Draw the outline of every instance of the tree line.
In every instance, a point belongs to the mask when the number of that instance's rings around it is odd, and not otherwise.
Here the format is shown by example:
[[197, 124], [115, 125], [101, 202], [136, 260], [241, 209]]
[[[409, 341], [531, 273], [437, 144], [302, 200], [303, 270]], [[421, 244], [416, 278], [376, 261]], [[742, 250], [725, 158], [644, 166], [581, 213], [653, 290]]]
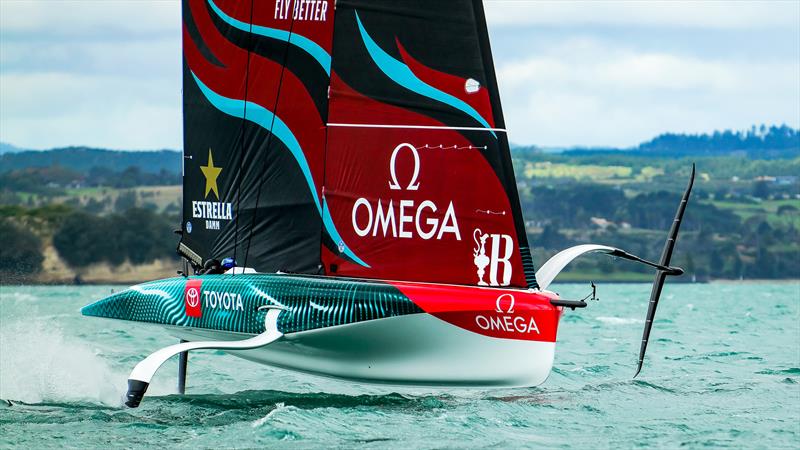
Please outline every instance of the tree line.
[[[562, 154], [572, 156], [621, 155], [631, 157], [690, 157], [737, 155], [757, 159], [794, 158], [800, 153], [800, 131], [785, 124], [768, 126], [762, 124], [746, 130], [727, 130], [696, 134], [682, 133], [665, 133], [631, 148], [613, 148], [601, 147], [568, 149]], [[528, 147], [521, 150], [531, 152], [536, 149]]]
[[0, 173], [0, 191], [13, 193], [18, 192], [51, 196], [64, 194], [66, 188], [87, 187], [101, 187], [126, 189], [141, 186], [175, 185], [181, 182], [181, 175], [163, 169], [156, 173], [142, 171], [138, 166], [131, 166], [119, 171], [114, 170], [101, 166], [94, 166], [86, 172], [81, 172], [65, 167], [57, 165], [45, 167], [33, 167], [18, 169]]
[[772, 150], [793, 150], [800, 153], [800, 130], [794, 129], [786, 125], [768, 127], [762, 124], [758, 127], [754, 126], [747, 130], [736, 131], [732, 130], [716, 131], [710, 134], [700, 134], [666, 133], [658, 136], [653, 139], [638, 146], [638, 150], [648, 152], [669, 152], [673, 153], [700, 152], [727, 152], [733, 150], [745, 150], [757, 154]]
[[[680, 197], [678, 193], [648, 192], [627, 197], [621, 189], [595, 184], [587, 184], [550, 188], [537, 186], [531, 190], [531, 195], [523, 198], [523, 209], [526, 213], [530, 227], [542, 231], [530, 233], [529, 240], [537, 252], [549, 255], [571, 245], [593, 242], [620, 247], [651, 260], [658, 260], [667, 232], [671, 225]], [[758, 278], [771, 279], [800, 277], [800, 231], [793, 224], [771, 225], [765, 214], [755, 214], [745, 219], [729, 210], [718, 208], [700, 192], [694, 195], [687, 209], [673, 262], [684, 267], [689, 274], [701, 278]], [[606, 257], [576, 264], [575, 268], [585, 270], [599, 269], [606, 272], [616, 270], [645, 271], [650, 269], [629, 263], [611, 265]], [[796, 215], [799, 210], [789, 204], [779, 208], [778, 214]], [[592, 218], [601, 218], [614, 222], [609, 224], [593, 225]]]
[[0, 220], [3, 242], [0, 246], [0, 272], [11, 278], [32, 276], [41, 271], [44, 258], [45, 235], [52, 233], [52, 243], [59, 256], [72, 268], [79, 271], [91, 264], [100, 263], [118, 265], [127, 261], [136, 264], [148, 263], [158, 259], [176, 257], [176, 237], [173, 232], [175, 219], [149, 209], [131, 208], [119, 213], [104, 215], [92, 214], [84, 210], [55, 205], [49, 205], [44, 207], [28, 210], [18, 207], [4, 207], [3, 216]]
[[[174, 258], [177, 238], [173, 231], [178, 221], [177, 217], [147, 209], [133, 207], [118, 213], [100, 215], [62, 205], [49, 205], [42, 208], [4, 207], [0, 221], [4, 244], [0, 247], [0, 272], [31, 275], [42, 270], [44, 237], [51, 234], [53, 247], [67, 264], [78, 271], [94, 263], [120, 264], [127, 261], [138, 265], [162, 258]], [[642, 193], [628, 198], [619, 188], [594, 185], [577, 185], [558, 189], [536, 188], [533, 197], [523, 197], [530, 242], [534, 250], [534, 258], [540, 264], [550, 255], [571, 245], [593, 242], [616, 246], [653, 260], [658, 258], [679, 200], [679, 195], [664, 192]], [[765, 217], [757, 214], [745, 219], [696, 197], [689, 205], [673, 262], [699, 278], [800, 278], [800, 231], [792, 225], [771, 225]], [[645, 272], [647, 268], [629, 263], [612, 264], [606, 256], [578, 261], [573, 267], [579, 270], [610, 272], [617, 270]], [[604, 218], [614, 222], [601, 226], [593, 225], [592, 218]], [[785, 214], [797, 214], [798, 210], [790, 205], [782, 209]]]
[[175, 255], [176, 239], [172, 230], [174, 226], [166, 217], [151, 210], [140, 208], [131, 208], [122, 213], [103, 216], [93, 215], [83, 211], [76, 211], [66, 216], [60, 226], [53, 235], [53, 245], [63, 259], [73, 268], [82, 268], [94, 263], [106, 262], [112, 265], [119, 265], [126, 261], [136, 264], [146, 263], [161, 258]]

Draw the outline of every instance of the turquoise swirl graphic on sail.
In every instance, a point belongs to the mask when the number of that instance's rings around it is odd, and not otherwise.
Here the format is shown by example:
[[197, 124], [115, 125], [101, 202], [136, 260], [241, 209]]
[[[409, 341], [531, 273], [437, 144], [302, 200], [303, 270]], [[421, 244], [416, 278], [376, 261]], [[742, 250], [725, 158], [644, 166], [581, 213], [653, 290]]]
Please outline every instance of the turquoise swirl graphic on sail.
[[362, 40], [370, 56], [381, 71], [393, 81], [403, 87], [433, 100], [446, 104], [467, 114], [486, 128], [496, 137], [489, 124], [477, 111], [464, 101], [442, 91], [426, 83], [417, 77], [408, 66], [387, 53], [368, 35], [356, 11], [356, 17]]
[[201, 91], [209, 102], [220, 111], [231, 116], [244, 119], [254, 123], [276, 136], [290, 151], [300, 168], [307, 183], [327, 233], [339, 247], [340, 252], [362, 266], [369, 268], [370, 266], [353, 253], [345, 244], [334, 224], [327, 207], [323, 208], [316, 190], [316, 185], [313, 179], [310, 168], [300, 145], [290, 128], [276, 115], [262, 106], [252, 102], [228, 98], [216, 93], [204, 84], [195, 73], [190, 72]]
[[247, 32], [290, 43], [303, 50], [315, 59], [330, 77], [331, 56], [320, 46], [312, 40], [294, 32], [291, 33], [287, 31], [253, 24], [253, 25], [240, 21], [228, 15], [215, 4], [213, 0], [208, 0], [209, 6], [217, 15], [220, 19], [237, 29]]

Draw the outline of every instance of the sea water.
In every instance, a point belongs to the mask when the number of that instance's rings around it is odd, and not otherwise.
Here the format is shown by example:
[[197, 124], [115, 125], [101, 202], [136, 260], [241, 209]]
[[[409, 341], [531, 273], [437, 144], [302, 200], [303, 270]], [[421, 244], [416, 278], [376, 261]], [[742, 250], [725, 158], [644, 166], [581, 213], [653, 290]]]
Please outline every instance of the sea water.
[[[187, 395], [175, 395], [176, 360], [169, 361], [157, 374], [140, 408], [128, 410], [122, 403], [128, 373], [137, 362], [153, 351], [176, 341], [157, 326], [81, 317], [78, 308], [121, 288], [110, 286], [74, 287], [0, 286], [0, 447], [38, 448], [55, 447], [94, 448], [122, 447], [217, 448], [287, 447], [448, 448], [460, 447], [541, 448], [719, 447], [790, 448], [800, 447], [800, 282], [675, 284], [665, 286], [644, 369], [638, 378], [633, 379], [649, 291], [648, 284], [599, 285], [599, 301], [582, 310], [566, 311], [558, 335], [554, 371], [543, 386], [523, 389], [483, 390], [432, 390], [366, 386], [268, 368], [212, 350], [191, 353]], [[588, 285], [553, 285], [566, 298], [581, 298], [588, 292]]]

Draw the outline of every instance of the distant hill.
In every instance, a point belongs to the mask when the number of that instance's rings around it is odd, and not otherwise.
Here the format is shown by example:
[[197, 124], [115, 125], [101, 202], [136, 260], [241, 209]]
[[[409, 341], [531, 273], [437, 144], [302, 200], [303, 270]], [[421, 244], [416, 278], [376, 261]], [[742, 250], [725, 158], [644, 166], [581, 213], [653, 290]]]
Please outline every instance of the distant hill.
[[[695, 134], [665, 133], [632, 148], [575, 148], [563, 150], [559, 148], [544, 148], [533, 146], [513, 146], [512, 151], [517, 158], [544, 153], [559, 153], [569, 156], [592, 155], [619, 155], [647, 157], [723, 156], [736, 155], [756, 159], [797, 158], [800, 154], [800, 131], [785, 125], [768, 127], [762, 125], [743, 131], [716, 131], [710, 134]], [[92, 168], [103, 168], [112, 173], [120, 173], [132, 167], [144, 174], [158, 174], [163, 170], [171, 174], [180, 175], [182, 152], [171, 150], [145, 151], [124, 151], [82, 147], [69, 147], [40, 151], [26, 150], [7, 143], [0, 143], [0, 174], [25, 169], [52, 167], [56, 166], [86, 175]]]
[[[22, 150], [10, 151], [3, 151], [0, 155], [0, 173], [23, 169], [58, 166], [81, 173], [86, 173], [91, 169], [97, 167], [105, 168], [115, 172], [121, 172], [130, 167], [138, 167], [141, 172], [156, 174], [164, 170], [170, 173], [179, 174], [181, 170], [181, 152], [172, 150], [146, 151], [121, 151], [82, 147], [67, 147], [41, 151]], [[2, 148], [17, 149], [13, 145], [3, 144]]]
[[586, 155], [617, 154], [621, 152], [630, 156], [655, 157], [716, 156], [736, 155], [756, 159], [794, 158], [800, 156], [800, 130], [794, 129], [786, 125], [768, 127], [762, 125], [758, 127], [754, 126], [745, 131], [716, 131], [710, 134], [696, 134], [666, 133], [658, 136], [633, 148], [622, 149], [606, 148], [577, 148], [564, 151], [565, 155]]
[[12, 153], [24, 151], [26, 150], [4, 142], [0, 142], [0, 155], [7, 153]]

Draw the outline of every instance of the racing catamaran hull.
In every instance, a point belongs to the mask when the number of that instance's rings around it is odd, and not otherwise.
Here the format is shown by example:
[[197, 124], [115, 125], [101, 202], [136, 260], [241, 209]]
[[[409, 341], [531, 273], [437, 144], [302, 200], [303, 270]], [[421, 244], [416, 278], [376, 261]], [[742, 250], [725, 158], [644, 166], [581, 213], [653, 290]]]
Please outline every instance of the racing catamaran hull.
[[[288, 334], [274, 344], [253, 350], [227, 351], [232, 355], [262, 364], [316, 375], [374, 384], [444, 387], [518, 387], [539, 385], [547, 379], [553, 364], [555, 343], [501, 339], [482, 336], [456, 327], [428, 314], [416, 314], [407, 316], [387, 318], [302, 332]], [[169, 334], [184, 340], [238, 340], [244, 337], [239, 334], [207, 330], [174, 328], [168, 330]]]
[[552, 367], [557, 329], [562, 308], [551, 304], [557, 297], [553, 294], [532, 291], [402, 282], [385, 282], [278, 274], [239, 274], [167, 279], [135, 286], [84, 308], [84, 315], [163, 324], [169, 333], [185, 341], [239, 341], [264, 332], [265, 305], [283, 308], [277, 319], [277, 328], [284, 336], [269, 345], [246, 350], [228, 350], [231, 354], [263, 364], [319, 375], [370, 383], [423, 386], [511, 387], [537, 385], [545, 381]]

